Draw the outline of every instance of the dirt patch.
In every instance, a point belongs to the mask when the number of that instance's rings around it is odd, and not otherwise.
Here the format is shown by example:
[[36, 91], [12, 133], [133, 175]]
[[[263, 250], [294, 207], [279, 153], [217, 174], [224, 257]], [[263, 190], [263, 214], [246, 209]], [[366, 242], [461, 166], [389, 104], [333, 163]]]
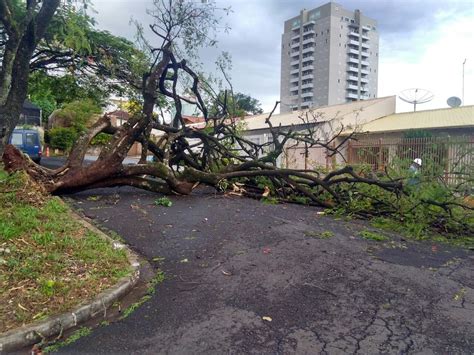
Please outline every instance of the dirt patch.
[[281, 354], [294, 353], [403, 353], [428, 352], [441, 353], [469, 353], [474, 345], [474, 297], [472, 276], [474, 265], [472, 252], [431, 243], [416, 243], [379, 231], [389, 239], [382, 241], [367, 240], [359, 236], [361, 231], [371, 229], [364, 222], [336, 220], [320, 214], [318, 209], [293, 205], [266, 205], [254, 200], [219, 195], [203, 190], [192, 196], [171, 197], [172, 207], [157, 206], [153, 203], [157, 196], [131, 189], [121, 188], [95, 191], [74, 196], [72, 204], [91, 218], [122, 235], [130, 246], [165, 271], [166, 280], [158, 285], [152, 298], [127, 318], [96, 330], [90, 335], [63, 349], [64, 354], [76, 352], [179, 353], [209, 354], [234, 353]]

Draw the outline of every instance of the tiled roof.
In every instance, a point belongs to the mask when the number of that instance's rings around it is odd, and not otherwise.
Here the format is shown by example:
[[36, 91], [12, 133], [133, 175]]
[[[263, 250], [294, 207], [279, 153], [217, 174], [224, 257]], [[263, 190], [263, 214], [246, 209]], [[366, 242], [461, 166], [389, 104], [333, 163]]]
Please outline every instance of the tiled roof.
[[122, 119], [128, 120], [130, 117], [129, 113], [123, 110], [118, 110], [108, 113], [108, 115], [116, 117]]

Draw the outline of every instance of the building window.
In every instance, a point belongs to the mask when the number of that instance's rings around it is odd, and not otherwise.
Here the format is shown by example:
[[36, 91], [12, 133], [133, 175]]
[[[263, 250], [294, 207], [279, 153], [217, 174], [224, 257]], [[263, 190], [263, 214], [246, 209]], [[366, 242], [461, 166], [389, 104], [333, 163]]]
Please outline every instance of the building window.
[[338, 79], [338, 83], [340, 83], [340, 79]]
[[341, 38], [341, 34], [339, 34], [340, 39]]
[[330, 31], [331, 30], [327, 29], [327, 33], [330, 33]]
[[320, 11], [316, 11], [312, 13], [309, 16], [309, 20], [315, 20], [319, 18], [320, 18], [321, 14]]
[[328, 42], [327, 37], [325, 40], [326, 45]]

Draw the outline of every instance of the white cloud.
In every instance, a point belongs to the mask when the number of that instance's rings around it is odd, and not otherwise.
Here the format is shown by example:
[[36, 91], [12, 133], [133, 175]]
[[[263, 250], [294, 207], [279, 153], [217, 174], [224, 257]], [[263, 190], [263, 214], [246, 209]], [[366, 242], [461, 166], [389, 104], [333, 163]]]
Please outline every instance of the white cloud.
[[[436, 17], [445, 20], [441, 23], [432, 24], [431, 28], [419, 28], [408, 38], [401, 36], [399, 38], [381, 39], [381, 48], [379, 70], [379, 96], [384, 96], [397, 94], [404, 89], [417, 87], [429, 90], [435, 95], [431, 102], [418, 106], [422, 110], [435, 108], [448, 107], [446, 101], [449, 96], [462, 96], [462, 64], [465, 58], [468, 58], [465, 67], [465, 104], [474, 104], [474, 45], [474, 38], [472, 28], [472, 17], [446, 16], [440, 14]], [[398, 99], [397, 106], [397, 111], [409, 111], [414, 108]], [[402, 48], [397, 41], [405, 44]]]
[[[432, 101], [419, 107], [421, 109], [447, 107], [446, 101], [449, 96], [461, 96], [462, 70], [462, 62], [467, 58], [465, 69], [465, 104], [474, 104], [474, 40], [472, 24], [474, 20], [472, 0], [433, 0], [419, 1], [414, 5], [410, 1], [388, 0], [338, 0], [348, 9], [360, 8], [367, 15], [377, 19], [380, 33], [379, 97], [398, 94], [401, 90], [413, 87], [418, 87], [430, 90], [436, 95]], [[233, 56], [233, 66], [232, 77], [235, 90], [249, 94], [261, 101], [264, 109], [269, 112], [279, 98], [280, 82], [280, 43], [284, 20], [299, 13], [302, 8], [312, 8], [320, 5], [312, 0], [218, 0], [218, 4], [223, 7], [232, 6], [233, 13], [223, 21], [231, 26], [231, 33], [219, 35], [219, 51], [227, 51]], [[152, 4], [152, 0], [94, 0], [99, 27], [131, 39], [135, 30], [128, 24], [131, 16], [147, 25], [150, 19], [144, 10]], [[214, 62], [218, 54], [216, 50], [203, 51], [203, 61], [207, 70], [214, 70]], [[396, 103], [399, 111], [409, 111], [413, 107], [400, 101]]]

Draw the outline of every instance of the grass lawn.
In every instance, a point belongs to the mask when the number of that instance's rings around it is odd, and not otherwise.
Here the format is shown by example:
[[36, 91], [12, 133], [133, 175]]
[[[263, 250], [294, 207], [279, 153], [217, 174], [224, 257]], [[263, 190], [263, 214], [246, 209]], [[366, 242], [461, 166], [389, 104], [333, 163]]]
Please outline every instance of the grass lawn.
[[113, 249], [109, 243], [85, 228], [71, 217], [68, 207], [63, 204], [59, 198], [42, 193], [34, 183], [23, 173], [16, 173], [10, 176], [0, 167], [0, 333], [71, 309], [82, 302], [92, 298], [102, 291], [116, 283], [119, 278], [129, 274], [130, 270], [125, 251]]

